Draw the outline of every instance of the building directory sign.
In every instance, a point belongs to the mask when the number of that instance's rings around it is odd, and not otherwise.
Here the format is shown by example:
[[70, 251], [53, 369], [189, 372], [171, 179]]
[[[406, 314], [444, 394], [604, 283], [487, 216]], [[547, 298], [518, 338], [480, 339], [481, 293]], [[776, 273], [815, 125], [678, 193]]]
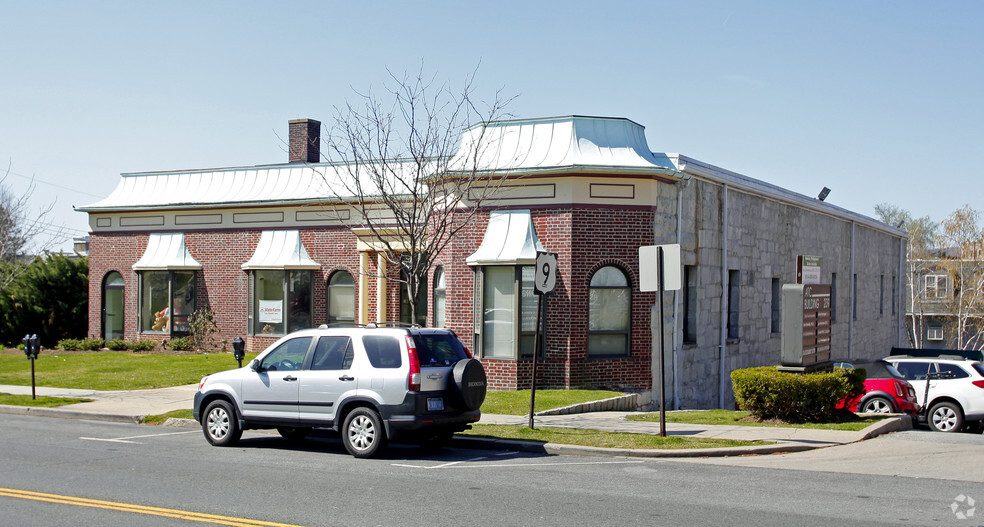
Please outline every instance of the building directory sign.
[[829, 361], [831, 353], [831, 286], [824, 284], [787, 284], [782, 287], [781, 352], [781, 361], [783, 366], [792, 367], [806, 367]]

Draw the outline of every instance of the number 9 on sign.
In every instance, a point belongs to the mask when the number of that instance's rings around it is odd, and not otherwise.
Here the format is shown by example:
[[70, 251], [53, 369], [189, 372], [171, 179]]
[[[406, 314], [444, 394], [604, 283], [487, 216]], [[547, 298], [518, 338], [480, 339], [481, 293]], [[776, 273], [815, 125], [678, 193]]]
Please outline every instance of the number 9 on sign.
[[553, 291], [556, 285], [557, 263], [557, 255], [554, 253], [542, 252], [538, 252], [536, 260], [535, 269], [534, 289], [535, 293], [541, 295], [549, 293]]

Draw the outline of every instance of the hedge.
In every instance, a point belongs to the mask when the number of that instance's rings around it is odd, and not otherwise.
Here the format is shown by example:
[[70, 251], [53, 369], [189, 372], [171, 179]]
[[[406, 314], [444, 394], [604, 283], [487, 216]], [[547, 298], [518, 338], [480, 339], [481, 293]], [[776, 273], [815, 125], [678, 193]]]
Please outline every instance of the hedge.
[[735, 398], [740, 408], [750, 412], [761, 419], [779, 419], [789, 422], [819, 422], [831, 420], [839, 403], [847, 397], [860, 397], [864, 392], [863, 382], [867, 373], [862, 369], [846, 369], [838, 368], [831, 372], [799, 374], [778, 371], [775, 366], [733, 370], [731, 377]]

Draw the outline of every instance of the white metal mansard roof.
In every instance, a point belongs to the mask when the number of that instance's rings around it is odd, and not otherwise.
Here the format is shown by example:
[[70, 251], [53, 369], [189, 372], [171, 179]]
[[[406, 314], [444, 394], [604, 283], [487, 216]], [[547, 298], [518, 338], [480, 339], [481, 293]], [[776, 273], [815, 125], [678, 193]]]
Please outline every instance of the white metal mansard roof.
[[461, 145], [451, 162], [451, 167], [458, 170], [476, 169], [483, 172], [572, 172], [617, 173], [621, 172], [675, 174], [674, 166], [663, 156], [652, 153], [647, 144], [644, 127], [628, 119], [618, 118], [574, 116], [527, 120], [501, 121], [472, 126], [463, 135]]
[[[617, 118], [568, 116], [541, 119], [493, 122], [485, 126], [474, 126], [463, 134], [458, 152], [449, 162], [453, 170], [511, 173], [575, 172], [676, 174], [670, 160], [649, 150], [642, 126], [627, 119]], [[175, 208], [206, 208], [218, 205], [267, 205], [313, 203], [351, 195], [335, 183], [339, 171], [350, 169], [352, 165], [294, 164], [163, 172], [125, 173], [116, 189], [104, 200], [76, 209], [85, 212], [99, 212]]]

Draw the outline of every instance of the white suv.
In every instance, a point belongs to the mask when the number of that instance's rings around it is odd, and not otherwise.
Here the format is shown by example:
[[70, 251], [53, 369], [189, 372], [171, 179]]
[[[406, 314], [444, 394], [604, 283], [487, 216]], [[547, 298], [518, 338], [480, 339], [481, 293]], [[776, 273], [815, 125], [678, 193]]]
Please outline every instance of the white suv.
[[194, 418], [201, 423], [206, 439], [213, 445], [224, 446], [236, 443], [245, 429], [276, 428], [285, 439], [294, 440], [303, 438], [314, 428], [328, 428], [340, 432], [346, 449], [355, 457], [370, 457], [379, 453], [389, 439], [406, 438], [424, 444], [447, 442], [455, 432], [467, 429], [480, 418], [480, 407], [486, 395], [486, 376], [482, 364], [471, 356], [452, 331], [445, 329], [425, 329], [417, 327], [381, 327], [371, 324], [364, 327], [323, 327], [295, 332], [280, 339], [259, 355], [246, 367], [213, 374], [203, 378], [194, 399]]
[[[883, 359], [893, 364], [915, 389], [918, 401], [926, 411], [926, 421], [932, 430], [947, 432], [959, 431], [967, 423], [984, 420], [984, 363], [957, 357], [917, 357], [891, 356]], [[928, 383], [928, 403], [927, 398], [927, 381]]]

